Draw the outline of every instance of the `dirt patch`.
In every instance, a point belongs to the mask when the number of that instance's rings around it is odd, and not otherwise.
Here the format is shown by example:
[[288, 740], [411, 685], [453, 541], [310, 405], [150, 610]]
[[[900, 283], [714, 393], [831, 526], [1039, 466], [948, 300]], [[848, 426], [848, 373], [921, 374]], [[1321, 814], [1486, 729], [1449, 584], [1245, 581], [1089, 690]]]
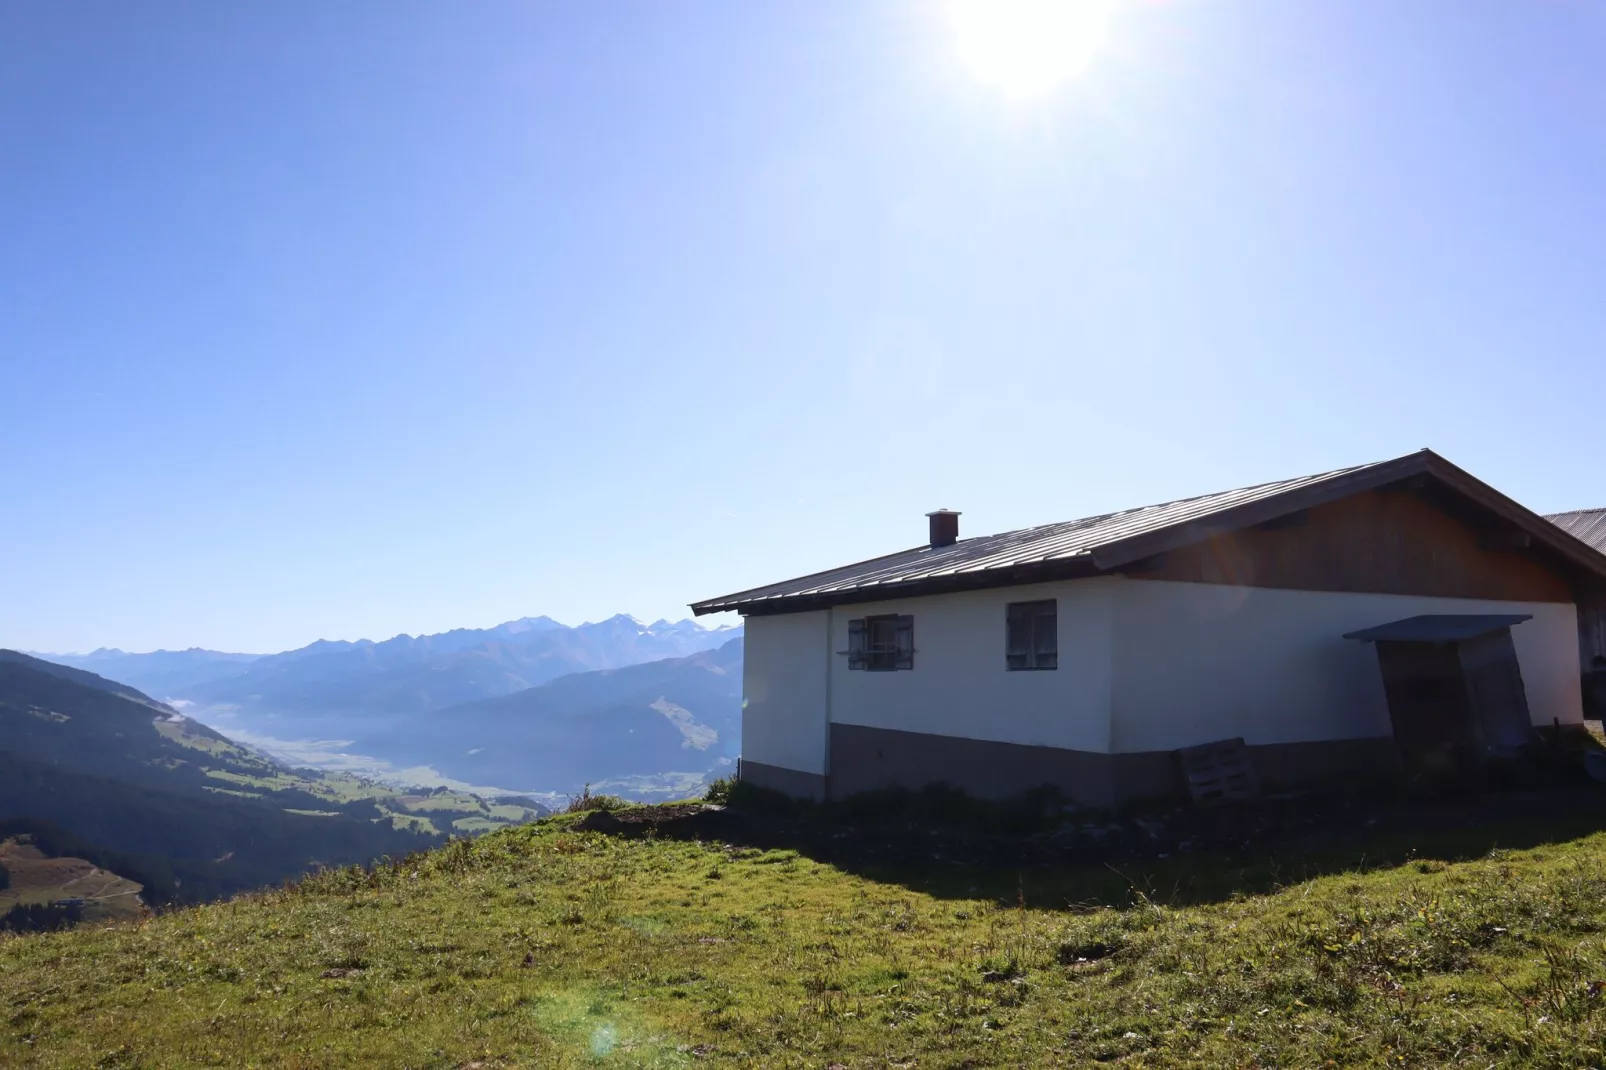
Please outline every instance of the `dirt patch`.
[[651, 829], [680, 825], [690, 819], [721, 808], [701, 803], [683, 803], [645, 807], [629, 807], [618, 810], [592, 810], [573, 826], [577, 831], [593, 831], [618, 834], [641, 833]]

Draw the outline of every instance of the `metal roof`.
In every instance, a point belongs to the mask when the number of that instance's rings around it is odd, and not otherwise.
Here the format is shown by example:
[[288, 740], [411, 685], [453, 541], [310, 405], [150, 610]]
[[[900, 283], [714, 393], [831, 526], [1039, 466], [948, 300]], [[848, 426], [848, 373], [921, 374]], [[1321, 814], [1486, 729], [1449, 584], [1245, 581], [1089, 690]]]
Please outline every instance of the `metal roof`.
[[1497, 614], [1442, 614], [1414, 616], [1367, 629], [1343, 634], [1343, 638], [1368, 642], [1389, 641], [1403, 641], [1449, 643], [1471, 639], [1507, 628], [1531, 619], [1532, 614], [1501, 615]]
[[1105, 572], [1216, 534], [1269, 521], [1317, 504], [1414, 477], [1430, 477], [1502, 516], [1575, 565], [1606, 578], [1606, 557], [1426, 449], [1389, 460], [1065, 522], [960, 540], [943, 548], [924, 545], [849, 565], [694, 603], [690, 606], [697, 615], [733, 610], [745, 613], [781, 612], [951, 590], [1013, 585]]
[[1547, 519], [1579, 539], [1599, 550], [1606, 551], [1606, 508], [1577, 510], [1547, 515]]

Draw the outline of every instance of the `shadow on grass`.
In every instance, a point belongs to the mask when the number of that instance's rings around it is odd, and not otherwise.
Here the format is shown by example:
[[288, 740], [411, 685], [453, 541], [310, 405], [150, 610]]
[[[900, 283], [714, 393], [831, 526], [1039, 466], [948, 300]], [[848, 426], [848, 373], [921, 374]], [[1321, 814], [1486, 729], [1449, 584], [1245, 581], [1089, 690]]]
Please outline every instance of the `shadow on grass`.
[[941, 787], [918, 792], [883, 792], [825, 805], [797, 804], [756, 791], [738, 791], [724, 810], [694, 806], [649, 808], [609, 815], [588, 827], [618, 835], [722, 842], [735, 847], [790, 851], [859, 876], [942, 898], [988, 898], [1013, 906], [1023, 897], [1032, 907], [1075, 911], [1147, 901], [1170, 906], [1202, 904], [1269, 892], [1318, 877], [1416, 864], [1424, 867], [1485, 857], [1497, 849], [1525, 849], [1571, 841], [1606, 829], [1606, 786], [1563, 777], [1562, 782], [1411, 793], [1396, 785], [1362, 785], [1329, 792], [1121, 816], [1060, 810], [1053, 795], [1039, 792], [1008, 805], [971, 800]]

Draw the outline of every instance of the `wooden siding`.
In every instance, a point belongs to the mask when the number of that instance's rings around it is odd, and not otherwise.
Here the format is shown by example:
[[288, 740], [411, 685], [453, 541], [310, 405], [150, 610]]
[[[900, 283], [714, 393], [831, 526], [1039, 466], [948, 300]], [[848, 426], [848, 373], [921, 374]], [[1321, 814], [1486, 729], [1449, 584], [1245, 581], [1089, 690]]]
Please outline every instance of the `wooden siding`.
[[1561, 572], [1519, 549], [1491, 549], [1489, 536], [1414, 492], [1377, 490], [1311, 508], [1293, 521], [1228, 532], [1166, 553], [1129, 571], [1131, 578], [1322, 591], [1359, 592], [1565, 603], [1575, 600], [1570, 583]]

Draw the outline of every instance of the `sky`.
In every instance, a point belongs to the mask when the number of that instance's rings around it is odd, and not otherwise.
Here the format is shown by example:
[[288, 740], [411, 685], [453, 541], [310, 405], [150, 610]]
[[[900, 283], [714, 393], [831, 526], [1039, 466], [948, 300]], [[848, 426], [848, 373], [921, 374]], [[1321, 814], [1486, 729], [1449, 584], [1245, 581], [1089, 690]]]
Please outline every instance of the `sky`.
[[277, 651], [314, 640], [431, 632], [544, 613], [572, 624], [617, 613], [681, 618], [687, 602], [923, 543], [927, 510], [962, 509], [962, 535], [1004, 530], [1380, 459], [1428, 446], [1540, 512], [1606, 504], [1600, 442], [1606, 325], [1606, 6], [1584, 0], [1099, 0], [1098, 18], [1059, 18], [1018, 39], [942, 0], [674, 0], [663, 2], [10, 2], [0, 16], [0, 647], [63, 652], [103, 646]]

